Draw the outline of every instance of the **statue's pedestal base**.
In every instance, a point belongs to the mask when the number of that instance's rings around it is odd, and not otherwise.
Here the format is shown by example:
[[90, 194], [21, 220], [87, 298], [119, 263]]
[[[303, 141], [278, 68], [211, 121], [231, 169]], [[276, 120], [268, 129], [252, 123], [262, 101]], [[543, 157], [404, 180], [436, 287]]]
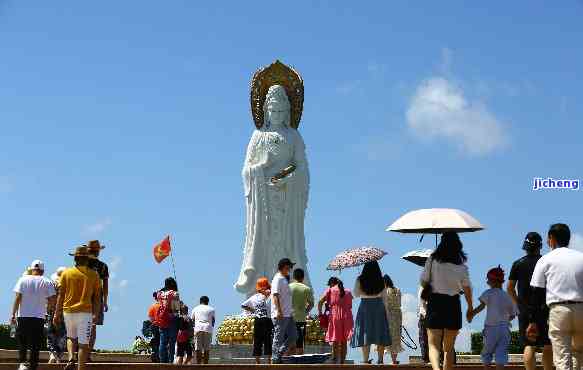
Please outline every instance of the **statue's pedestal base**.
[[[252, 355], [253, 346], [250, 344], [221, 344], [217, 345], [212, 345], [211, 354], [212, 359], [219, 363], [237, 363], [242, 364], [251, 363], [255, 363], [255, 360]], [[309, 345], [305, 346], [305, 354], [316, 354], [331, 353], [331, 346], [324, 344], [326, 345]]]
[[[253, 333], [254, 319], [250, 317], [231, 316], [226, 318], [217, 329], [217, 344], [212, 347], [211, 354], [211, 358], [212, 362], [240, 364], [255, 363], [255, 360], [252, 355], [253, 345]], [[320, 327], [318, 320], [315, 318], [311, 318], [306, 322], [305, 354], [324, 354], [332, 352], [332, 348], [324, 341], [325, 333]]]
[[[225, 345], [251, 345], [253, 342], [254, 319], [252, 317], [232, 316], [228, 316], [218, 327], [216, 336], [218, 344]], [[305, 343], [306, 347], [314, 347], [322, 346], [329, 348], [325, 342], [325, 331], [320, 328], [318, 318], [314, 317], [307, 320], [306, 325], [306, 332]]]

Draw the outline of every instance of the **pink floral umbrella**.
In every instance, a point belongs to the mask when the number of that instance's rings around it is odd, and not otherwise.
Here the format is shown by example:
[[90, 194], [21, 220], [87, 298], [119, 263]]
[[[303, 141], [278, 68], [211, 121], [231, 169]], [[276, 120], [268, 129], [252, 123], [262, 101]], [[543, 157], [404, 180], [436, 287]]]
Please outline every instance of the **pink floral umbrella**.
[[350, 249], [340, 253], [329, 263], [327, 270], [341, 270], [346, 268], [359, 266], [372, 261], [378, 261], [388, 253], [376, 247], [360, 247], [358, 248]]

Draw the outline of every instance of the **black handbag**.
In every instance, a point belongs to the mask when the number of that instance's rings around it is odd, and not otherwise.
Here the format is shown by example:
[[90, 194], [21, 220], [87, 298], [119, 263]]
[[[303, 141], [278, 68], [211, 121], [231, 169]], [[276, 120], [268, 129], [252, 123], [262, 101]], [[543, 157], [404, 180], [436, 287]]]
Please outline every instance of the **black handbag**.
[[432, 267], [433, 260], [431, 260], [430, 265], [429, 277], [428, 282], [424, 283], [422, 290], [420, 295], [421, 299], [427, 302], [433, 291], [431, 283]]

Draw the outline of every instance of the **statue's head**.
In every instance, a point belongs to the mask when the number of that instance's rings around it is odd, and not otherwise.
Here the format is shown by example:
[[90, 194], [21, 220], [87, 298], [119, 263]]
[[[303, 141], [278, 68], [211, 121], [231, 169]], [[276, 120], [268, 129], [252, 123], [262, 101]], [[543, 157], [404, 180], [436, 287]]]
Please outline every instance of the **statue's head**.
[[271, 125], [276, 126], [285, 126], [289, 127], [290, 123], [290, 103], [284, 87], [280, 85], [274, 85], [269, 88], [267, 93], [263, 109], [264, 111], [264, 127], [269, 128]]

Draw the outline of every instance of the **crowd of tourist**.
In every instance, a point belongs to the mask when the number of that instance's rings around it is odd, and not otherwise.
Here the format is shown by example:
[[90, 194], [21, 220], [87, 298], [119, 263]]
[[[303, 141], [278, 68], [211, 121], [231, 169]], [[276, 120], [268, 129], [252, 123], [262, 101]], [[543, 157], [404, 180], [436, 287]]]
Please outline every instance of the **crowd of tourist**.
[[[378, 363], [383, 363], [385, 349], [389, 350], [394, 362], [398, 364], [397, 355], [401, 350], [400, 342], [401, 318], [400, 300], [401, 294], [388, 275], [383, 276], [380, 267], [376, 261], [371, 261], [365, 265], [353, 291], [345, 288], [343, 282], [337, 277], [330, 277], [327, 288], [319, 300], [317, 306], [320, 325], [326, 329], [326, 341], [332, 345], [331, 363], [343, 364], [346, 360], [348, 341], [354, 348], [361, 347], [366, 363], [371, 363], [369, 356], [371, 345], [375, 345], [378, 353]], [[277, 271], [270, 284], [267, 277], [262, 277], [257, 280], [257, 293], [242, 303], [242, 308], [254, 317], [253, 355], [259, 365], [262, 357], [266, 357], [266, 363], [281, 363], [283, 355], [303, 354], [306, 332], [306, 321], [315, 304], [313, 290], [304, 283], [304, 271], [300, 269], [293, 269], [294, 263], [285, 257], [278, 264]], [[354, 321], [352, 310], [353, 298], [361, 298], [361, 303]], [[393, 346], [391, 335], [399, 337]], [[390, 330], [391, 325], [396, 326], [395, 330]]]
[[180, 299], [177, 282], [171, 277], [165, 280], [163, 289], [153, 293], [154, 302], [148, 310], [149, 324], [147, 330], [152, 338], [150, 342], [153, 362], [185, 365], [193, 363], [200, 364], [209, 364], [210, 351], [215, 320], [215, 309], [211, 306], [209, 297], [205, 296], [200, 297], [199, 304], [189, 312], [189, 308]]
[[51, 363], [60, 363], [65, 350], [68, 354], [65, 370], [85, 369], [96, 339], [96, 326], [103, 325], [104, 315], [108, 308], [108, 266], [99, 259], [99, 254], [104, 247], [95, 239], [85, 245], [78, 247], [70, 254], [74, 259], [74, 266], [69, 268], [61, 267], [49, 278], [44, 277], [45, 267], [41, 260], [34, 260], [30, 267], [14, 286], [15, 297], [11, 318], [11, 325], [16, 328], [15, 335], [19, 345], [19, 370], [36, 370], [39, 362], [39, 354], [45, 334], [45, 322], [48, 328], [46, 334]]
[[419, 314], [420, 339], [423, 356], [431, 365], [434, 370], [448, 370], [453, 368], [455, 341], [463, 322], [461, 304], [461, 295], [465, 298], [467, 305], [466, 318], [470, 323], [477, 314], [486, 309], [483, 334], [484, 344], [481, 357], [485, 368], [489, 367], [493, 361], [500, 370], [509, 362], [510, 322], [518, 316], [520, 338], [524, 351], [524, 363], [527, 370], [534, 370], [536, 366], [535, 353], [537, 348], [543, 348], [543, 363], [545, 370], [551, 370], [554, 366], [560, 370], [582, 369], [583, 363], [583, 253], [569, 248], [571, 234], [568, 225], [558, 223], [551, 226], [547, 234], [547, 243], [551, 251], [542, 256], [542, 237], [537, 232], [528, 232], [522, 245], [526, 255], [513, 263], [506, 289], [504, 291], [505, 273], [500, 267], [492, 268], [486, 276], [489, 287], [479, 298], [479, 305], [474, 307], [472, 290], [466, 263], [467, 258], [458, 235], [452, 232], [444, 233], [437, 248], [427, 260], [421, 278]]
[[[485, 276], [489, 288], [478, 297], [478, 305], [474, 306], [473, 293], [463, 245], [457, 233], [448, 231], [442, 234], [440, 243], [427, 260], [420, 277], [419, 306], [420, 343], [423, 356], [434, 370], [451, 370], [454, 363], [456, 339], [463, 323], [461, 299], [465, 300], [467, 307], [465, 318], [469, 323], [485, 309], [482, 361], [487, 369], [493, 361], [499, 370], [509, 362], [510, 326], [513, 319], [518, 318], [521, 341], [524, 346], [524, 363], [527, 370], [535, 370], [535, 349], [542, 348], [544, 370], [551, 370], [554, 364], [558, 370], [582, 369], [583, 361], [583, 253], [569, 248], [570, 230], [566, 224], [553, 224], [548, 231], [546, 240], [551, 252], [542, 256], [543, 239], [537, 232], [529, 232], [524, 239], [523, 248], [526, 254], [512, 265], [505, 290], [506, 273], [500, 266], [490, 269]], [[256, 293], [241, 303], [242, 309], [254, 318], [253, 345], [252, 354], [259, 365], [263, 357], [267, 363], [280, 364], [286, 355], [303, 354], [306, 334], [306, 322], [312, 309], [317, 307], [320, 324], [326, 331], [326, 340], [332, 347], [331, 363], [345, 364], [349, 342], [352, 348], [361, 348], [363, 363], [371, 364], [370, 354], [372, 345], [377, 353], [376, 363], [381, 365], [387, 352], [394, 364], [398, 364], [397, 356], [401, 350], [401, 293], [388, 275], [383, 275], [377, 261], [366, 262], [351, 291], [338, 277], [331, 277], [323, 294], [315, 301], [312, 289], [304, 283], [304, 270], [295, 269], [292, 261], [284, 257], [278, 264], [274, 278], [262, 277], [256, 281]], [[46, 321], [51, 362], [60, 362], [67, 351], [65, 370], [84, 369], [94, 345], [97, 326], [102, 325], [108, 302], [108, 267], [98, 257], [104, 246], [95, 240], [77, 248], [71, 255], [74, 259], [74, 267], [60, 268], [49, 278], [44, 277], [45, 268], [42, 261], [35, 260], [16, 284], [11, 323], [17, 327], [16, 334], [19, 344], [20, 370], [37, 369]], [[167, 278], [162, 289], [153, 293], [154, 302], [149, 310], [152, 357], [154, 362], [184, 364], [208, 364], [215, 321], [215, 311], [206, 295], [199, 298], [199, 304], [191, 310], [181, 301], [176, 280]], [[360, 299], [355, 317], [352, 311], [353, 299]]]

